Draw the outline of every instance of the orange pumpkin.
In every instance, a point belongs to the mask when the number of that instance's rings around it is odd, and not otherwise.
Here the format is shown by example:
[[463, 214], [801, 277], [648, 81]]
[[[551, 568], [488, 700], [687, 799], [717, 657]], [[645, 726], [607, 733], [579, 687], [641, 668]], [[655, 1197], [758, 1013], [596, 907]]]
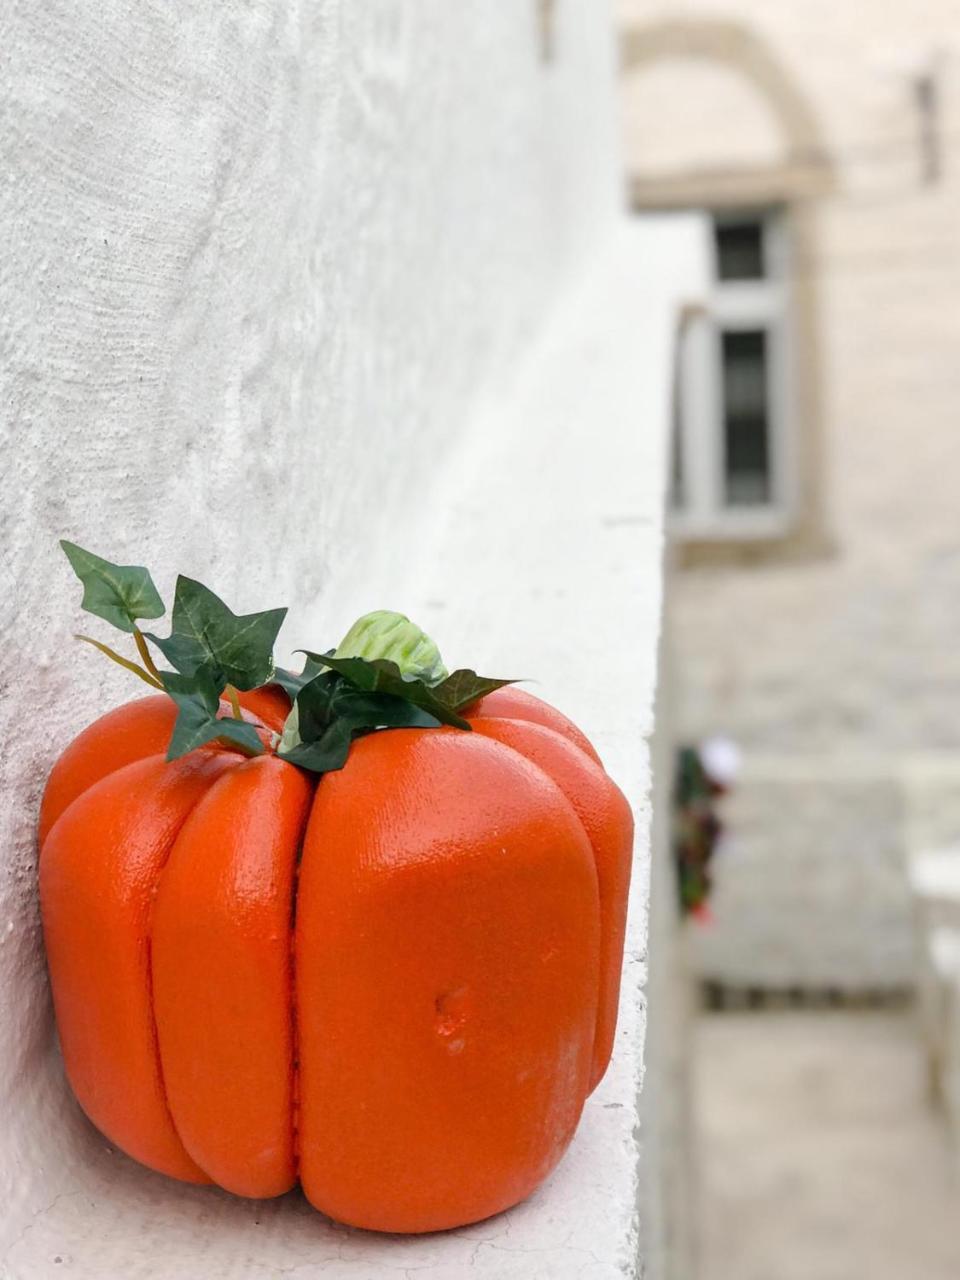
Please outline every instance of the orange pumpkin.
[[[580, 731], [550, 706], [511, 686], [488, 695], [466, 712], [472, 728], [388, 729], [358, 739], [343, 769], [315, 778], [269, 752], [250, 760], [217, 743], [165, 761], [177, 707], [162, 694], [128, 703], [95, 722], [67, 748], [52, 771], [42, 804], [40, 879], [43, 923], [58, 1026], [69, 1081], [86, 1114], [111, 1141], [142, 1163], [184, 1181], [217, 1184], [244, 1197], [278, 1196], [299, 1181], [312, 1205], [341, 1222], [382, 1231], [424, 1232], [480, 1220], [529, 1196], [555, 1166], [572, 1138], [585, 1100], [606, 1069], [614, 1035], [632, 841], [630, 808]], [[265, 730], [280, 730], [291, 703], [274, 686], [239, 695], [247, 717]]]

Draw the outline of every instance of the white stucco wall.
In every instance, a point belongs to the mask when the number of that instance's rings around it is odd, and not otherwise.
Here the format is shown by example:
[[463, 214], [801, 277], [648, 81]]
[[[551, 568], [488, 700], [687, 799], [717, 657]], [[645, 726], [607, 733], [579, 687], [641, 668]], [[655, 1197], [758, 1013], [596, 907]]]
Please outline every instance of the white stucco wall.
[[[7, 1280], [68, 1275], [394, 1276], [415, 1270], [439, 1276], [612, 1277], [638, 1270], [636, 1095], [641, 1073], [647, 767], [640, 735], [650, 727], [658, 608], [662, 481], [676, 242], [627, 245], [619, 222], [614, 49], [604, 5], [576, 0], [558, 6], [554, 61], [543, 64], [534, 2], [480, 7], [408, 0], [177, 7], [109, 1], [20, 7], [4, 24], [0, 293], [4, 470], [0, 687], [15, 740], [0, 760], [0, 1115], [0, 1274]], [[148, 562], [167, 596], [178, 569], [206, 580], [238, 610], [291, 605], [280, 648], [334, 638], [360, 610], [380, 605], [417, 610], [457, 658], [537, 670], [545, 692], [585, 720], [640, 812], [637, 894], [618, 1063], [557, 1182], [514, 1216], [433, 1242], [378, 1240], [328, 1224], [295, 1197], [260, 1205], [162, 1180], [112, 1152], [80, 1115], [62, 1081], [47, 993], [36, 906], [34, 824], [42, 782], [60, 747], [98, 712], [136, 693], [125, 676], [69, 638], [78, 625], [78, 591], [55, 544], [66, 535], [116, 560]], [[629, 695], [600, 692], [602, 661], [624, 633], [639, 657]], [[586, 636], [558, 638], [583, 607]]]

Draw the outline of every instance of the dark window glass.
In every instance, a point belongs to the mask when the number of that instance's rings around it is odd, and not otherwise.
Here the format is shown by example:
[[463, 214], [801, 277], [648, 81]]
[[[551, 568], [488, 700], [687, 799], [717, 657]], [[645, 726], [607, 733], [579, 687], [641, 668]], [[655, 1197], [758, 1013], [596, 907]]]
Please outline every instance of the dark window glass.
[[682, 423], [684, 415], [684, 388], [682, 372], [683, 364], [682, 356], [685, 335], [681, 329], [678, 339], [675, 358], [672, 403], [670, 505], [676, 509], [681, 509], [685, 504], [685, 481], [683, 463], [682, 432]]
[[681, 509], [686, 505], [680, 430], [678, 417], [675, 413], [673, 428], [671, 450], [671, 466], [670, 505], [675, 509]]
[[766, 274], [764, 258], [763, 225], [760, 219], [740, 222], [715, 222], [714, 229], [718, 280], [723, 281], [761, 280]]
[[725, 501], [728, 506], [750, 506], [768, 503], [771, 497], [769, 433], [768, 334], [763, 330], [722, 332], [721, 338], [724, 441], [724, 471]]

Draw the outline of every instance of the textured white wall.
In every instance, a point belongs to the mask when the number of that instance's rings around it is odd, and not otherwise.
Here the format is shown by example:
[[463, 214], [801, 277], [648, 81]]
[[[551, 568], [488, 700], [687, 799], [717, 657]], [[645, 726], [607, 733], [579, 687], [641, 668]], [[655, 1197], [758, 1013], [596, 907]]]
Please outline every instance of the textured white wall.
[[[290, 603], [285, 645], [333, 640], [349, 621], [338, 606], [404, 605], [389, 590], [436, 552], [422, 537], [438, 501], [436, 478], [481, 405], [501, 393], [551, 308], [617, 218], [614, 53], [604, 7], [593, 0], [567, 0], [559, 7], [555, 62], [542, 64], [534, 2], [457, 6], [442, 0], [253, 0], [243, 6], [100, 0], [16, 7], [3, 21], [0, 325], [3, 456], [0, 677], [11, 740], [0, 761], [0, 1112], [4, 1117], [0, 1186], [7, 1246], [23, 1244], [40, 1209], [71, 1195], [81, 1216], [90, 1209], [79, 1190], [64, 1191], [63, 1170], [88, 1152], [57, 1073], [35, 902], [34, 821], [43, 778], [60, 747], [99, 711], [137, 692], [125, 677], [69, 638], [78, 623], [77, 589], [55, 544], [64, 534], [114, 559], [148, 562], [166, 593], [178, 569], [206, 580], [239, 610]], [[483, 476], [453, 474], [447, 482], [483, 494]]]

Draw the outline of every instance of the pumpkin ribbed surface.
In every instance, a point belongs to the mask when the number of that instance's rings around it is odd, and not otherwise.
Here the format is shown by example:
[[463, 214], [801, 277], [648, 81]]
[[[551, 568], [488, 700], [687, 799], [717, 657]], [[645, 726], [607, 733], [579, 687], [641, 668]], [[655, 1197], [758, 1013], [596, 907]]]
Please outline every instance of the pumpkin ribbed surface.
[[[41, 904], [57, 1021], [70, 1085], [90, 1119], [128, 1155], [171, 1176], [257, 1197], [281, 1194], [298, 1180], [317, 1209], [354, 1226], [405, 1232], [441, 1229], [483, 1218], [523, 1199], [548, 1175], [571, 1140], [585, 1099], [604, 1071], [613, 1042], [632, 837], [630, 810], [576, 726], [531, 695], [504, 688], [468, 710], [475, 731], [397, 728], [356, 740], [344, 767], [317, 780], [270, 754], [249, 760], [220, 747], [202, 748], [170, 764], [163, 757], [174, 710], [166, 697], [145, 698], [111, 712], [82, 733], [53, 768], [41, 814]], [[270, 729], [283, 722], [279, 690], [241, 696], [248, 713]]]

